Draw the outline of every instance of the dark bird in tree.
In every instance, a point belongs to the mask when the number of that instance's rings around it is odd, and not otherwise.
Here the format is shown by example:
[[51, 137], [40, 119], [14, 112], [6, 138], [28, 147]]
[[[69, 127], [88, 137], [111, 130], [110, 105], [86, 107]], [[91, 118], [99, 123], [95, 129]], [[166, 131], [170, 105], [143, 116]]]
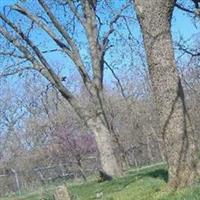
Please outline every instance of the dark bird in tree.
[[66, 77], [67, 78], [65, 75], [64, 77], [62, 77], [61, 81], [66, 81]]

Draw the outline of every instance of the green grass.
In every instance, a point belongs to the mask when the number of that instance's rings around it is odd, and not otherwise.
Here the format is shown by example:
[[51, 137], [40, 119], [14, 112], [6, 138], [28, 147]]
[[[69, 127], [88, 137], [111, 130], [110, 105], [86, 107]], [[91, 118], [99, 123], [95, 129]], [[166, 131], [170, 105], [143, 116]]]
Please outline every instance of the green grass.
[[[72, 183], [68, 184], [68, 188], [74, 200], [93, 200], [97, 199], [104, 200], [200, 200], [200, 185], [189, 188], [183, 189], [175, 192], [171, 192], [166, 189], [167, 175], [166, 169], [162, 166], [157, 166], [138, 170], [140, 171], [133, 170], [128, 171], [124, 177], [118, 178], [108, 182], [98, 183], [94, 180], [87, 183]], [[1, 200], [40, 200], [42, 195], [45, 197], [45, 200], [52, 200], [52, 196], [55, 186], [50, 186], [52, 187], [42, 188], [37, 191], [21, 196], [0, 199]]]

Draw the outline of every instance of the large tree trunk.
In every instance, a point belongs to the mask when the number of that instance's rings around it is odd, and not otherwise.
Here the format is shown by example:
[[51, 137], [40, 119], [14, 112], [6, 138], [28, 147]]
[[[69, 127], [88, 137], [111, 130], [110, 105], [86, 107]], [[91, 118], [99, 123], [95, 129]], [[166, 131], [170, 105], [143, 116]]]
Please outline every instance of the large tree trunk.
[[171, 30], [170, 32], [171, 24], [171, 16], [174, 8], [175, 0], [135, 0], [135, 5], [137, 14], [143, 34], [144, 43], [148, 62], [152, 88], [159, 118], [160, 132], [162, 136], [165, 148], [165, 156], [168, 164], [169, 180], [169, 185], [175, 188], [182, 187], [193, 184], [197, 181], [197, 157], [193, 131], [191, 122], [186, 108], [183, 89], [180, 79], [177, 72], [172, 43]]
[[107, 175], [112, 176], [118, 176], [122, 175], [122, 168], [121, 164], [120, 159], [117, 159], [114, 152], [115, 143], [113, 140], [112, 134], [111, 134], [109, 130], [104, 124], [102, 121], [102, 115], [98, 116], [94, 119], [94, 118], [88, 121], [88, 125], [95, 135], [95, 137], [98, 148], [100, 155], [101, 166], [103, 170]]

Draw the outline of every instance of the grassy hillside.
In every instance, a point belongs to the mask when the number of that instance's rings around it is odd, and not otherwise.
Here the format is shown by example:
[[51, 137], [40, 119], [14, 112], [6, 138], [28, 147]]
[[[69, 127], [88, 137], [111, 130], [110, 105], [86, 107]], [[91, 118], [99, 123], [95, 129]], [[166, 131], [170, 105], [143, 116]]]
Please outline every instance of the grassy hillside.
[[[72, 196], [74, 200], [92, 200], [96, 199], [107, 200], [200, 200], [200, 185], [195, 186], [191, 188], [184, 189], [174, 192], [170, 192], [166, 190], [167, 173], [166, 169], [162, 166], [156, 166], [148, 168], [142, 169], [138, 171], [133, 170], [128, 171], [124, 177], [113, 180], [113, 181], [101, 183], [97, 183], [97, 181], [91, 181], [85, 184], [68, 184], [68, 187]], [[55, 188], [56, 187], [50, 186], [46, 188], [42, 188], [35, 192], [22, 196], [6, 198], [2, 198], [1, 200], [40, 200], [42, 196], [46, 200], [52, 200], [52, 194]]]

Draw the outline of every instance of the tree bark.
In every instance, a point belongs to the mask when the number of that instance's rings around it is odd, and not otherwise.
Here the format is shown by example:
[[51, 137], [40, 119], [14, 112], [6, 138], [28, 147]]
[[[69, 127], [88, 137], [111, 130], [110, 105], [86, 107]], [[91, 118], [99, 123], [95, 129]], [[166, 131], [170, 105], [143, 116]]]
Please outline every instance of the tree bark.
[[99, 152], [100, 152], [100, 158], [102, 170], [108, 175], [111, 176], [118, 176], [122, 175], [122, 168], [120, 164], [120, 157], [118, 160], [117, 157], [115, 155], [114, 150], [115, 142], [113, 141], [113, 137], [109, 130], [104, 124], [102, 121], [102, 117], [101, 115], [89, 120], [88, 123], [88, 127], [92, 130], [95, 135], [95, 137]]
[[176, 69], [176, 64], [172, 42], [171, 29], [171, 19], [174, 6], [176, 0], [135, 0], [135, 6], [137, 15], [142, 31], [149, 69], [152, 89], [154, 96], [159, 118], [159, 124], [160, 134], [162, 134], [163, 141], [165, 148], [165, 156], [168, 164], [169, 182], [169, 186], [176, 188], [182, 187], [194, 184], [198, 180], [197, 165], [198, 164], [196, 150], [194, 133], [188, 112], [187, 112], [182, 84]]

